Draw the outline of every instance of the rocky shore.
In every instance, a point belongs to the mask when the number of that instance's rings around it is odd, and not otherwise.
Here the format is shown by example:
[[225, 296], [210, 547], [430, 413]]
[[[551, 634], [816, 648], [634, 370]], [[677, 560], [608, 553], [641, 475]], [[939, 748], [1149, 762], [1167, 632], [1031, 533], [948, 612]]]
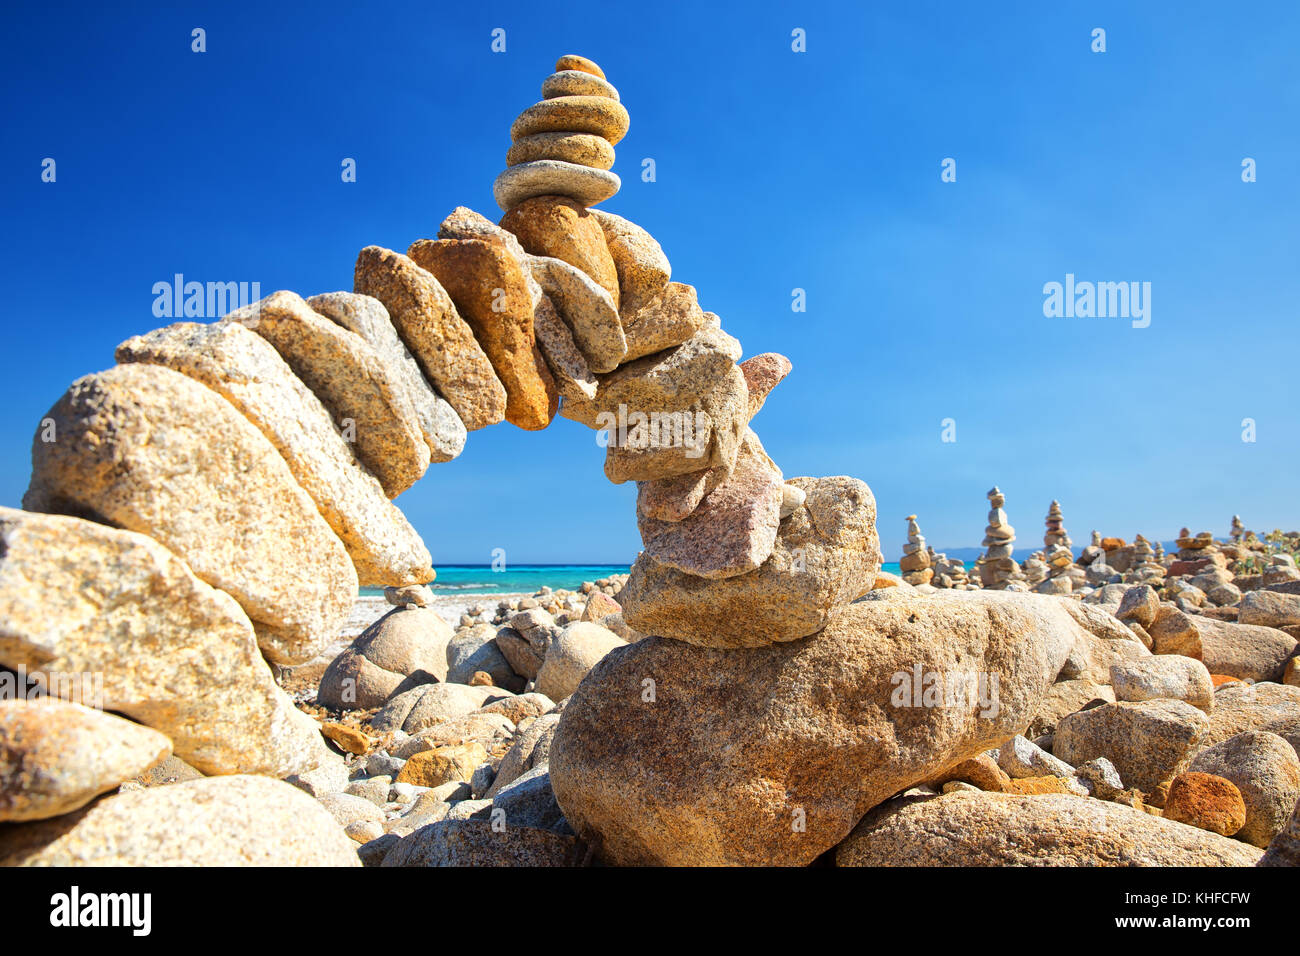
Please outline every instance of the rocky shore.
[[[1004, 493], [991, 488], [983, 554], [972, 571], [930, 548], [912, 514], [899, 577], [882, 572], [875, 496], [853, 476], [788, 477], [764, 449], [753, 423], [793, 364], [775, 351], [748, 358], [644, 228], [594, 206], [618, 193], [613, 151], [631, 122], [617, 90], [590, 59], [568, 55], [542, 83], [542, 100], [520, 113], [494, 194], [504, 213], [498, 223], [461, 206], [403, 253], [371, 245], [358, 253], [351, 292], [275, 293], [210, 325], [182, 322], [122, 342], [115, 367], [77, 380], [39, 425], [24, 510], [0, 507], [0, 842], [0, 865], [329, 865], [333, 866], [918, 865], [1225, 866], [1294, 865], [1300, 853], [1299, 535], [1253, 535], [1235, 518], [1227, 540], [1183, 531], [1174, 553], [1100, 534], [1076, 557], [1058, 501], [1048, 506], [1043, 550], [1018, 563]], [[472, 432], [503, 421], [537, 432], [561, 415], [605, 434], [604, 473], [612, 483], [637, 482], [636, 519], [644, 547], [629, 572], [567, 590], [450, 600], [432, 595], [433, 556], [392, 500], [436, 465], [460, 454]], [[384, 587], [384, 597], [356, 600], [359, 586]]]

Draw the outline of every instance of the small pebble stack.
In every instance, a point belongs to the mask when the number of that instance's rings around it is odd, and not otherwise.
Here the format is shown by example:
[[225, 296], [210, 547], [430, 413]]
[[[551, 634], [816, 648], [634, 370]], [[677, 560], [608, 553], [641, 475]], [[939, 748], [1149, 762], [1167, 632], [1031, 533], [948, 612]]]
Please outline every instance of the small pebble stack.
[[496, 179], [493, 196], [504, 212], [525, 200], [538, 195], [567, 196], [587, 208], [614, 196], [622, 185], [618, 176], [610, 171], [615, 159], [614, 147], [625, 135], [629, 126], [629, 114], [619, 101], [619, 93], [606, 79], [599, 65], [584, 57], [568, 54], [557, 61], [554, 73], [542, 83], [542, 100], [522, 112], [511, 126], [512, 145], [507, 154], [507, 167]]
[[908, 528], [908, 539], [904, 547], [904, 554], [900, 562], [900, 569], [905, 582], [914, 585], [929, 584], [935, 574], [926, 545], [925, 538], [921, 533], [914, 514], [907, 516]]

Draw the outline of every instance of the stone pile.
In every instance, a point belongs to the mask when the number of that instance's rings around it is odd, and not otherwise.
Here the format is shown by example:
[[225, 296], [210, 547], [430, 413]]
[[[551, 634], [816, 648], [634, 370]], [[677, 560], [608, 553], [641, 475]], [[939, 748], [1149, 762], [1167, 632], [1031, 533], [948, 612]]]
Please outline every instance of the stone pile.
[[1163, 584], [1165, 577], [1165, 569], [1156, 557], [1155, 553], [1147, 539], [1139, 533], [1134, 539], [1133, 566], [1123, 577], [1125, 583], [1148, 584], [1156, 588]]
[[1022, 571], [1024, 575], [1025, 583], [1032, 590], [1037, 590], [1037, 586], [1048, 578], [1050, 569], [1045, 559], [1045, 551], [1034, 551], [1025, 561], [1022, 566]]
[[1078, 559], [1078, 565], [1082, 567], [1086, 567], [1091, 564], [1099, 557], [1104, 557], [1105, 552], [1102, 546], [1102, 539], [1099, 531], [1093, 530], [1091, 536], [1089, 545], [1084, 548]]
[[1019, 566], [1012, 556], [1015, 538], [1014, 528], [1009, 524], [1004, 509], [1005, 497], [995, 485], [987, 494], [991, 509], [988, 514], [988, 524], [982, 544], [987, 548], [980, 569], [981, 582], [984, 588], [1002, 590], [1014, 585], [1023, 587], [1023, 575]]
[[915, 515], [908, 515], [907, 541], [903, 548], [904, 554], [900, 561], [900, 570], [905, 581], [915, 586], [929, 584], [935, 573], [925, 539], [921, 533]]
[[[978, 591], [961, 565], [929, 550], [912, 515], [901, 583], [883, 587], [873, 494], [853, 477], [784, 478], [751, 423], [792, 363], [775, 352], [748, 359], [640, 226], [590, 207], [617, 191], [612, 149], [629, 125], [617, 93], [592, 61], [568, 56], [514, 125], [507, 169], [496, 182], [499, 224], [461, 206], [404, 254], [369, 245], [357, 256], [353, 292], [276, 293], [213, 324], [178, 323], [122, 342], [115, 368], [79, 379], [50, 411], [33, 445], [33, 477], [21, 511], [0, 508], [0, 684], [40, 672], [97, 676], [98, 709], [72, 702], [77, 684], [48, 684], [54, 699], [0, 701], [0, 864], [432, 865], [773, 864], [914, 862], [1236, 865], [1293, 859], [1300, 780], [1300, 688], [1293, 686], [1300, 596], [1260, 585], [1241, 596], [1210, 537], [1184, 535], [1163, 589], [1119, 582], [1096, 535], [1085, 578], [1098, 589], [1079, 602], [1059, 505], [1049, 511], [1045, 555], [1028, 563], [1066, 598]], [[391, 501], [436, 463], [460, 455], [469, 432], [505, 420], [530, 431], [545, 428], [558, 413], [601, 433], [608, 479], [637, 482], [637, 523], [645, 546], [628, 576], [534, 597], [468, 615], [454, 632], [431, 605], [432, 556]], [[277, 685], [271, 670], [315, 661], [343, 624], [360, 583], [383, 587], [392, 609], [322, 668], [314, 721]], [[1027, 589], [996, 486], [976, 577], [996, 592]], [[1160, 567], [1141, 535], [1125, 560], [1139, 578]], [[977, 697], [934, 702], [933, 677], [983, 679], [946, 690]], [[1275, 555], [1276, 578], [1296, 574], [1288, 553]]]
[[935, 554], [932, 563], [935, 573], [931, 583], [938, 588], [962, 590], [978, 589], [978, 585], [971, 582], [964, 561], [955, 558], [951, 559], [943, 552]]
[[601, 68], [585, 57], [567, 54], [557, 61], [554, 72], [541, 85], [542, 100], [520, 113], [510, 129], [512, 144], [507, 153], [506, 168], [493, 183], [494, 198], [505, 212], [527, 199], [542, 195], [570, 197], [585, 208], [615, 196], [622, 182], [611, 170], [615, 160], [614, 147], [629, 130], [629, 114], [620, 102], [618, 91], [607, 81]]
[[1049, 507], [1049, 512], [1045, 520], [1046, 529], [1044, 536], [1045, 550], [1043, 559], [1048, 569], [1047, 579], [1037, 582], [1034, 590], [1040, 593], [1057, 594], [1069, 594], [1079, 585], [1086, 583], [1086, 576], [1076, 573], [1070, 538], [1063, 525], [1063, 517], [1059, 502], [1053, 499]]
[[1194, 535], [1185, 526], [1179, 532], [1176, 542], [1178, 550], [1175, 555], [1175, 559], [1168, 569], [1169, 576], [1191, 575], [1199, 572], [1210, 566], [1226, 567], [1227, 559], [1219, 550], [1210, 532], [1201, 532]]
[[1231, 519], [1230, 540], [1234, 543], [1241, 543], [1246, 533], [1245, 527], [1241, 520], [1240, 516], [1234, 514]]

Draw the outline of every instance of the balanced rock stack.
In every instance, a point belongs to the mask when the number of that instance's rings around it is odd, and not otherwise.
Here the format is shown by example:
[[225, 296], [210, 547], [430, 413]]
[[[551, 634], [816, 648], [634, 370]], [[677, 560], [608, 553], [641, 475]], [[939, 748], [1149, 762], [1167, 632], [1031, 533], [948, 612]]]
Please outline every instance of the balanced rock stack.
[[1230, 540], [1235, 543], [1240, 543], [1246, 534], [1246, 530], [1239, 515], [1234, 514], [1231, 519]]
[[512, 145], [507, 154], [507, 168], [497, 177], [492, 191], [503, 212], [536, 195], [565, 196], [588, 208], [616, 195], [622, 182], [611, 170], [615, 160], [614, 146], [625, 136], [630, 122], [627, 110], [620, 104], [618, 91], [607, 81], [601, 68], [585, 57], [567, 54], [556, 61], [555, 72], [542, 83], [542, 100], [520, 113], [511, 127]]
[[1105, 552], [1102, 546], [1102, 537], [1098, 531], [1094, 530], [1091, 533], [1089, 545], [1084, 548], [1077, 561], [1078, 565], [1085, 568], [1090, 565], [1098, 558], [1104, 558]]
[[1050, 570], [1045, 559], [1045, 551], [1034, 551], [1025, 561], [1022, 566], [1025, 584], [1032, 590], [1036, 590], [1038, 585], [1048, 578]]
[[946, 553], [935, 553], [932, 563], [935, 573], [931, 583], [938, 588], [965, 590], [977, 589], [978, 585], [971, 583], [963, 560], [953, 558], [949, 559]]
[[924, 537], [921, 533], [915, 515], [909, 515], [906, 519], [908, 523], [907, 542], [904, 546], [904, 553], [900, 563], [900, 570], [905, 581], [915, 586], [929, 584], [934, 576], [934, 571]]
[[1074, 565], [1074, 559], [1069, 536], [1063, 525], [1063, 517], [1059, 502], [1053, 499], [1049, 507], [1049, 513], [1045, 520], [1046, 529], [1044, 536], [1045, 549], [1044, 561], [1048, 569], [1048, 577], [1033, 588], [1039, 593], [1064, 594], [1071, 593], [1076, 583], [1071, 571]]
[[1179, 532], [1176, 542], [1178, 549], [1174, 561], [1168, 569], [1168, 576], [1195, 575], [1210, 567], [1226, 567], [1227, 559], [1215, 545], [1213, 535], [1207, 530], [1194, 535], [1184, 526]]
[[1005, 497], [995, 485], [987, 494], [990, 505], [986, 535], [982, 543], [987, 548], [980, 569], [981, 581], [985, 588], [999, 590], [1007, 589], [1014, 584], [1023, 587], [1023, 575], [1019, 566], [1012, 556], [1015, 537], [1014, 527], [1009, 524], [1004, 509]]
[[1165, 569], [1158, 561], [1148, 540], [1143, 535], [1139, 534], [1135, 536], [1133, 566], [1124, 576], [1125, 583], [1146, 584], [1158, 588], [1163, 584], [1165, 577]]

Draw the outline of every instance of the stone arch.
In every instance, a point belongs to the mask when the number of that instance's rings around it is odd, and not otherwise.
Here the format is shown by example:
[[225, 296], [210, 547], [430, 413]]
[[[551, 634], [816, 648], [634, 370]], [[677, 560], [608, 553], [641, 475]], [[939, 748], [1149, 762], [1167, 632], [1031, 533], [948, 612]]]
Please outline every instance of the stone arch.
[[[11, 575], [30, 574], [61, 535], [82, 559], [129, 563], [136, 588], [173, 588], [172, 600], [191, 601], [239, 647], [223, 679], [256, 684], [267, 703], [252, 719], [256, 734], [287, 733], [301, 744], [284, 753], [201, 758], [208, 771], [301, 772], [318, 752], [257, 666], [257, 655], [286, 666], [309, 659], [339, 632], [358, 586], [416, 586], [435, 579], [430, 552], [392, 500], [435, 465], [460, 455], [471, 432], [502, 422], [541, 431], [559, 414], [607, 434], [605, 473], [613, 483], [638, 482], [637, 516], [645, 548], [622, 595], [625, 618], [633, 628], [704, 645], [749, 646], [811, 635], [873, 584], [880, 560], [871, 492], [855, 478], [785, 480], [749, 423], [792, 364], [776, 352], [748, 358], [691, 286], [674, 280], [664, 249], [643, 227], [596, 206], [618, 192], [613, 149], [631, 122], [616, 90], [591, 60], [565, 56], [511, 128], [512, 144], [493, 192], [504, 214], [498, 222], [459, 206], [442, 221], [434, 238], [416, 239], [404, 253], [370, 245], [358, 253], [351, 290], [310, 295], [281, 290], [209, 324], [179, 321], [119, 344], [115, 367], [77, 380], [49, 412], [56, 440], [37, 434], [25, 511], [0, 514], [5, 541], [31, 548], [31, 563], [9, 561]], [[103, 627], [113, 616], [146, 647], [148, 630], [166, 600], [152, 592], [129, 613], [119, 607], [133, 595], [97, 595], [87, 615]], [[21, 649], [0, 658], [8, 666], [36, 662], [39, 624], [30, 616], [10, 625]], [[55, 650], [68, 666], [105, 661], [82, 627]], [[172, 701], [168, 709], [136, 707], [136, 715], [172, 733], [199, 712]], [[113, 691], [120, 705], [140, 688], [120, 680]], [[165, 632], [185, 630], [185, 616], [172, 613]]]

